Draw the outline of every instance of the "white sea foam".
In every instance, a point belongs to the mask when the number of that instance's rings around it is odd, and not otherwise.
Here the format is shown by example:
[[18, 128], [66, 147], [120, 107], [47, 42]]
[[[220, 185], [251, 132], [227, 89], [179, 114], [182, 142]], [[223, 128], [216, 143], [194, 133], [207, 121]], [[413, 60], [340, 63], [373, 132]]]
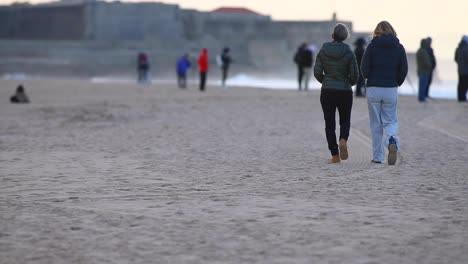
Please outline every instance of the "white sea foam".
[[[260, 88], [280, 90], [293, 90], [297, 89], [297, 81], [292, 78], [289, 79], [283, 78], [263, 77], [242, 73], [240, 73], [228, 79], [227, 84], [228, 87], [245, 87]], [[456, 99], [457, 93], [457, 80], [435, 80], [430, 87], [430, 96], [434, 98]], [[137, 83], [134, 78], [118, 76], [105, 76], [101, 77], [94, 77], [90, 79], [90, 82], [95, 83], [119, 83], [124, 84]], [[418, 80], [413, 77], [409, 77], [401, 87], [399, 87], [399, 93], [405, 95], [413, 95], [417, 96], [418, 84]], [[13, 73], [5, 73], [1, 78], [5, 80], [16, 80], [37, 79], [41, 79], [41, 77], [28, 75], [20, 72]], [[165, 84], [176, 83], [176, 79], [164, 78], [155, 78], [150, 82], [153, 84]], [[309, 87], [310, 90], [320, 90], [320, 84], [316, 80], [312, 78]], [[210, 79], [207, 84], [215, 86], [220, 84], [220, 79]], [[191, 83], [198, 83], [198, 79], [192, 79], [187, 80]]]
[[[287, 89], [285, 90], [297, 89], [297, 81], [292, 79], [261, 78], [245, 74], [239, 74], [227, 80], [228, 87], [253, 87], [275, 89]], [[430, 96], [435, 98], [456, 99], [457, 81], [449, 80], [445, 81], [434, 81], [430, 88]], [[410, 95], [417, 95], [418, 85], [418, 81], [411, 78], [408, 78], [404, 84], [399, 89], [399, 94]], [[312, 80], [309, 86], [311, 90], [316, 90], [320, 89], [320, 84], [316, 80]]]

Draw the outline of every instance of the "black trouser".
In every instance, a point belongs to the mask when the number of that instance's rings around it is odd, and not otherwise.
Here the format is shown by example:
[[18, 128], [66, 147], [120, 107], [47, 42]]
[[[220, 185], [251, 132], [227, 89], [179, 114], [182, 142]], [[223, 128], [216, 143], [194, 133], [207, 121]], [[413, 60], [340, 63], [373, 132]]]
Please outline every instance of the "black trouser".
[[304, 75], [304, 71], [303, 67], [298, 65], [298, 80], [299, 90], [301, 90], [301, 86], [303, 77]]
[[222, 84], [224, 87], [228, 74], [228, 67], [222, 67]]
[[207, 77], [207, 72], [200, 72], [200, 91], [204, 91], [205, 90], [205, 86]]
[[351, 110], [352, 110], [353, 98], [352, 91], [345, 91], [326, 89], [322, 89], [320, 99], [324, 115], [326, 136], [328, 144], [328, 147], [332, 155], [339, 155], [338, 147], [335, 130], [336, 125], [335, 120], [335, 116], [336, 110], [337, 108], [339, 113], [340, 135], [340, 139], [348, 140], [350, 128]]
[[359, 73], [359, 77], [356, 86], [356, 91], [355, 95], [359, 97], [365, 95], [365, 81], [361, 73]]
[[459, 75], [458, 89], [457, 96], [459, 102], [463, 102], [467, 101], [466, 94], [468, 90], [468, 75]]
[[429, 97], [429, 88], [432, 82], [433, 74], [433, 72], [431, 72], [429, 76], [429, 78], [426, 90], [426, 98]]

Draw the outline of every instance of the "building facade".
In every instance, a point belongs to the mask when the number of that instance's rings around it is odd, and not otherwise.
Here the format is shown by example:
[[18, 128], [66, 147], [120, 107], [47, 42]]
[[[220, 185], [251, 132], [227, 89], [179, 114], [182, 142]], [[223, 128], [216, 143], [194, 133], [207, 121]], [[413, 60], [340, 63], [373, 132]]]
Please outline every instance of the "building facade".
[[102, 70], [109, 69], [124, 70], [134, 63], [134, 57], [137, 52], [143, 50], [153, 56], [154, 63], [162, 69], [172, 65], [175, 59], [183, 53], [188, 53], [196, 56], [202, 48], [208, 48], [212, 54], [211, 59], [225, 47], [229, 46], [238, 64], [254, 68], [273, 69], [285, 67], [285, 60], [292, 63], [292, 55], [300, 43], [307, 42], [320, 47], [323, 42], [330, 40], [332, 27], [338, 22], [344, 23], [350, 30], [353, 37], [350, 41], [363, 34], [353, 34], [351, 21], [338, 21], [334, 15], [330, 21], [307, 21], [301, 22], [273, 20], [269, 17], [244, 8], [220, 8], [211, 12], [201, 12], [196, 10], [182, 9], [177, 5], [157, 3], [135, 3], [71, 0], [37, 5], [18, 4], [0, 7], [0, 54], [4, 57], [0, 60], [0, 72], [11, 66], [1, 61], [6, 58], [11, 62], [26, 49], [34, 55], [31, 61], [40, 56], [43, 61], [52, 60], [66, 61], [63, 65], [74, 65], [75, 68], [92, 73], [95, 67]]

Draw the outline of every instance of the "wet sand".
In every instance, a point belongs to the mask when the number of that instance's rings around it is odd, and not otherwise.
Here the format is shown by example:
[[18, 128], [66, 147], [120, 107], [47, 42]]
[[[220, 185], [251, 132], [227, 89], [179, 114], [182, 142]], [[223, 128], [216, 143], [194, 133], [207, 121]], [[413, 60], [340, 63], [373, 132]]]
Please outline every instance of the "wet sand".
[[74, 80], [31, 80], [23, 82], [33, 104], [13, 105], [7, 101], [19, 82], [2, 80], [0, 86], [0, 263], [467, 263], [468, 256], [468, 105], [446, 100], [437, 100], [421, 105], [414, 97], [400, 96], [399, 110], [402, 151], [396, 166], [371, 164], [371, 145], [366, 99], [354, 99], [348, 161], [337, 164], [326, 164], [329, 157], [324, 134], [324, 124], [318, 92], [276, 91], [262, 89], [209, 87], [205, 93], [199, 93], [193, 85], [184, 92], [171, 85], [96, 84]]

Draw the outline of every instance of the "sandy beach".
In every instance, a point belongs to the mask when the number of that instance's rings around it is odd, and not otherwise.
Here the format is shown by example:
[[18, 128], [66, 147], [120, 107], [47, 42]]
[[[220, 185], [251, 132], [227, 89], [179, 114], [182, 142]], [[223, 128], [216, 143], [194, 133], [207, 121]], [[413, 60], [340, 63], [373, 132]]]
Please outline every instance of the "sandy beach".
[[441, 99], [421, 104], [413, 96], [400, 96], [399, 106], [401, 154], [395, 166], [371, 163], [371, 143], [366, 99], [355, 99], [352, 114], [352, 127], [349, 142], [350, 159], [339, 164], [326, 164], [329, 158], [318, 91], [304, 92], [246, 88], [223, 89], [209, 85], [205, 93], [198, 92], [194, 83], [185, 92], [172, 85], [109, 84], [75, 80], [22, 80], [32, 103], [28, 105], [11, 105], [8, 100], [20, 82], [0, 79], [0, 263], [348, 263], [468, 263], [468, 105]]

